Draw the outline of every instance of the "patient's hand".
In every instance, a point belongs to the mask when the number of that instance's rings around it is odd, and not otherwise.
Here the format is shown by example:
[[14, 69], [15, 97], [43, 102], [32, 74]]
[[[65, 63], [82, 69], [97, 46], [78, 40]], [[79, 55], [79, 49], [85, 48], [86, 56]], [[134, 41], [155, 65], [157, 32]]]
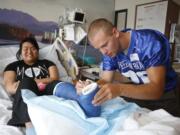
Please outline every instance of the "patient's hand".
[[12, 86], [12, 90], [15, 90], [16, 91], [19, 85], [20, 81], [16, 81], [18, 82], [14, 82]]
[[37, 84], [38, 87], [40, 91], [44, 91], [46, 87], [46, 84], [41, 82]]
[[76, 91], [78, 95], [80, 95], [83, 88], [92, 83], [92, 81], [90, 80], [83, 81], [79, 80], [76, 84], [75, 88], [76, 86]]

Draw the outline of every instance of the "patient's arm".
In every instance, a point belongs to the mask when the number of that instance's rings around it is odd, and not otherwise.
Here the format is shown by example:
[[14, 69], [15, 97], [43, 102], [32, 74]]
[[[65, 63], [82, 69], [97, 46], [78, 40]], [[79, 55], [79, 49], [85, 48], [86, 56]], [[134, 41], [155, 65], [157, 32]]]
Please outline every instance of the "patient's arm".
[[48, 70], [49, 70], [49, 77], [41, 79], [35, 79], [36, 83], [39, 84], [37, 83], [42, 83], [47, 84], [55, 80], [59, 80], [58, 71], [56, 66], [50, 66]]
[[5, 89], [6, 89], [8, 93], [13, 94], [15, 94], [18, 86], [19, 85], [19, 81], [16, 81], [16, 73], [13, 71], [5, 71], [4, 74], [4, 81]]

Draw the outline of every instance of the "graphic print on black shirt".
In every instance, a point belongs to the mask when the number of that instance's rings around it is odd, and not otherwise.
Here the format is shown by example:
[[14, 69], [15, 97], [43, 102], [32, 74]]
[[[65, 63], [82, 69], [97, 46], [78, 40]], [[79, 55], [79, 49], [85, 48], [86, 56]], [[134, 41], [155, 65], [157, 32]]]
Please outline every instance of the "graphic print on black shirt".
[[16, 80], [21, 80], [25, 77], [35, 78], [39, 79], [49, 77], [48, 67], [49, 68], [51, 66], [56, 65], [52, 62], [47, 60], [38, 60], [35, 64], [31, 65], [28, 65], [26, 64], [22, 61], [17, 61], [10, 64], [5, 68], [5, 71], [12, 71], [16, 72], [17, 78], [16, 76]]

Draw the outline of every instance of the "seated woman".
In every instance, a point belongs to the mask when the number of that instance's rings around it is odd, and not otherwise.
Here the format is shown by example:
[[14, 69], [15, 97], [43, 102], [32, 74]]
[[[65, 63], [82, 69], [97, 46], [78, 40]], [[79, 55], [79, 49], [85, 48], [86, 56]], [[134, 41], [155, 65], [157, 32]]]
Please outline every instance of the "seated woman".
[[[22, 40], [20, 44], [19, 49], [16, 55], [18, 61], [13, 62], [8, 65], [7, 66], [4, 71], [4, 84], [6, 89], [8, 93], [12, 95], [13, 99], [13, 110], [12, 117], [9, 121], [8, 123], [9, 125], [18, 126], [24, 126], [29, 127], [30, 130], [32, 126], [27, 110], [27, 105], [23, 102], [21, 94], [21, 89], [27, 89], [31, 90], [39, 96], [40, 95], [52, 95], [52, 91], [55, 85], [59, 79], [58, 75], [58, 71], [56, 65], [52, 62], [48, 60], [43, 59], [43, 60], [38, 59], [39, 53], [39, 47], [37, 41], [32, 37], [28, 37], [23, 40]], [[28, 128], [26, 130], [28, 133]]]
[[[35, 135], [35, 132], [32, 126], [29, 115], [27, 110], [27, 106], [24, 102], [22, 98], [21, 91], [23, 89], [27, 89], [33, 91], [37, 96], [46, 95], [53, 95], [67, 99], [76, 100], [82, 108], [88, 117], [95, 117], [100, 115], [100, 107], [93, 106], [91, 102], [94, 96], [98, 89], [97, 84], [93, 84], [85, 89], [85, 92], [80, 95], [77, 94], [75, 86], [72, 84], [59, 81], [58, 72], [56, 65], [50, 61], [45, 59], [41, 60], [38, 58], [39, 54], [39, 47], [37, 41], [32, 37], [28, 37], [22, 40], [20, 44], [19, 49], [16, 55], [18, 61], [13, 62], [8, 65], [7, 66], [4, 71], [4, 81], [5, 87], [8, 93], [11, 94], [14, 100], [13, 103], [13, 110], [12, 117], [7, 124], [15, 126], [26, 126], [26, 135], [31, 135], [31, 134]], [[88, 85], [86, 84], [84, 87]]]

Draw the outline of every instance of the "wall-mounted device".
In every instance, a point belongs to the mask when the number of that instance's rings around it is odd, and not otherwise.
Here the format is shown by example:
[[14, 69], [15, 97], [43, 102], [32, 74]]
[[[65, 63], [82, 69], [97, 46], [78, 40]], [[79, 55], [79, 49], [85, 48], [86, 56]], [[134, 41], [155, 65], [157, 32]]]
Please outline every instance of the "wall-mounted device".
[[65, 26], [59, 29], [59, 35], [60, 39], [65, 40], [74, 41], [75, 44], [79, 44], [79, 42], [83, 39], [84, 39], [87, 34], [82, 27], [79, 26], [75, 27], [75, 24], [70, 24], [66, 25], [63, 25]]
[[68, 16], [68, 20], [74, 23], [79, 23], [83, 24], [85, 21], [85, 14], [82, 10], [78, 9], [76, 9], [74, 10], [69, 12]]
[[[72, 41], [76, 44], [78, 44], [84, 39], [87, 34], [84, 29], [79, 25], [82, 25], [85, 21], [85, 14], [82, 9], [76, 9], [78, 8], [71, 10], [70, 9], [66, 9], [65, 14], [66, 16], [63, 18], [61, 15], [59, 18], [59, 36], [61, 40], [67, 40]], [[66, 20], [63, 19], [65, 18]], [[76, 24], [79, 23], [81, 24]]]

